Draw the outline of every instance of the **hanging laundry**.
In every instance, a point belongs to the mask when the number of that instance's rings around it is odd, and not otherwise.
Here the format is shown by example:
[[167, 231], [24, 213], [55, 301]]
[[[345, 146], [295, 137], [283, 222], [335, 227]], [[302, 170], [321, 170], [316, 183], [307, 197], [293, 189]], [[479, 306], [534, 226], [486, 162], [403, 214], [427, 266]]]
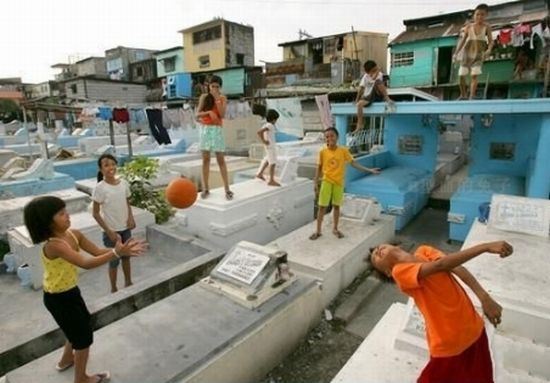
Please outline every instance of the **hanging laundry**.
[[87, 107], [83, 108], [79, 117], [80, 122], [93, 122], [96, 118], [97, 114], [99, 113], [99, 109], [95, 107]]
[[65, 126], [71, 131], [74, 125], [76, 118], [74, 112], [69, 112], [65, 114], [65, 120], [64, 118], [65, 124]]
[[542, 43], [543, 48], [544, 47], [546, 46], [543, 29], [541, 23], [538, 24], [532, 27], [530, 46], [531, 49], [535, 49], [534, 44], [534, 37], [537, 36], [539, 37]]
[[109, 121], [108, 120], [112, 119], [113, 115], [112, 114], [112, 109], [109, 107], [99, 107], [99, 118], [102, 118], [100, 119]]
[[118, 123], [126, 123], [130, 121], [129, 111], [125, 108], [115, 108], [112, 110], [113, 120], [114, 121]]
[[130, 118], [131, 122], [136, 125], [140, 125], [146, 123], [147, 123], [147, 117], [145, 113], [144, 109], [138, 108], [140, 109], [134, 108], [133, 108], [129, 110]]
[[330, 104], [327, 93], [326, 95], [321, 95], [315, 96], [316, 103], [320, 113], [321, 121], [323, 125], [324, 129], [326, 129], [334, 126], [333, 117], [331, 113]]
[[518, 30], [519, 33], [523, 33], [526, 36], [531, 34], [531, 28], [530, 24], [522, 23], [517, 26]]
[[196, 120], [195, 115], [193, 109], [189, 108], [187, 109], [181, 108], [177, 111], [179, 112], [180, 123], [182, 128], [192, 128], [196, 126], [195, 122]]
[[513, 30], [509, 28], [505, 28], [507, 29], [501, 29], [499, 32], [498, 39], [500, 43], [500, 44], [505, 46], [511, 43], [512, 41], [512, 32]]
[[543, 34], [542, 34], [544, 45], [543, 43], [543, 48], [539, 58], [539, 66], [544, 67], [545, 67], [546, 60], [550, 60], [550, 25], [546, 24], [544, 28], [543, 29]]
[[179, 116], [179, 109], [163, 109], [162, 112], [163, 122], [164, 126], [168, 128], [173, 127], [180, 127], [181, 125], [180, 119]]
[[170, 138], [166, 129], [163, 125], [162, 115], [162, 111], [159, 109], [146, 109], [147, 116], [151, 133], [155, 139], [159, 144], [170, 144], [171, 142]]
[[518, 25], [513, 29], [512, 34], [512, 46], [516, 47], [520, 47], [523, 46], [524, 42], [524, 38], [523, 34], [520, 30], [520, 25]]

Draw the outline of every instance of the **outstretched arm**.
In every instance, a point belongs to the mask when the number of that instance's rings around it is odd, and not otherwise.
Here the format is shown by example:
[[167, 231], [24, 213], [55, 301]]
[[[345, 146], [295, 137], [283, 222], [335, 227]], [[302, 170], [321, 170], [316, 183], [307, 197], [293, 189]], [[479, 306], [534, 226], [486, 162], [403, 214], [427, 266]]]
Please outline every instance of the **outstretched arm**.
[[501, 322], [502, 308], [489, 294], [479, 283], [475, 277], [463, 266], [458, 266], [452, 270], [452, 273], [462, 280], [474, 293], [478, 298], [482, 305], [483, 312], [492, 324], [496, 327]]
[[355, 160], [350, 163], [350, 165], [353, 167], [361, 171], [368, 172], [372, 174], [379, 174], [381, 170], [380, 168], [368, 168], [362, 165], [356, 161]]
[[441, 272], [450, 272], [457, 267], [461, 266], [462, 264], [479, 255], [486, 252], [498, 254], [502, 257], [506, 257], [512, 254], [513, 248], [511, 245], [504, 241], [493, 242], [480, 244], [472, 247], [440, 258], [434, 261], [422, 263], [419, 271], [418, 278], [425, 278], [430, 275]]

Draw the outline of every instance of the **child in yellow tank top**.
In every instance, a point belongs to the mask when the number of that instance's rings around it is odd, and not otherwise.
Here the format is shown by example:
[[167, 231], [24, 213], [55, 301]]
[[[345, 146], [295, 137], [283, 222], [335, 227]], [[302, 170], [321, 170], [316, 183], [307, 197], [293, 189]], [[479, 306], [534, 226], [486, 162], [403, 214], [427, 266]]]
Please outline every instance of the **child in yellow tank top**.
[[[69, 230], [70, 218], [65, 208], [65, 202], [57, 197], [46, 196], [35, 198], [24, 207], [24, 221], [34, 245], [46, 241], [43, 247], [41, 256], [44, 267], [44, 304], [59, 326], [67, 339], [62, 356], [55, 369], [61, 371], [75, 365], [75, 382], [108, 382], [111, 375], [107, 372], [90, 375], [86, 374], [86, 368], [90, 346], [93, 342], [93, 333], [90, 321], [90, 314], [83, 300], [77, 285], [78, 277], [77, 266], [87, 269], [97, 267], [123, 255], [134, 256], [141, 254], [145, 248], [145, 242], [130, 239], [123, 245], [119, 240], [113, 249], [99, 248], [77, 230]], [[93, 256], [86, 257], [79, 253], [80, 248]]]

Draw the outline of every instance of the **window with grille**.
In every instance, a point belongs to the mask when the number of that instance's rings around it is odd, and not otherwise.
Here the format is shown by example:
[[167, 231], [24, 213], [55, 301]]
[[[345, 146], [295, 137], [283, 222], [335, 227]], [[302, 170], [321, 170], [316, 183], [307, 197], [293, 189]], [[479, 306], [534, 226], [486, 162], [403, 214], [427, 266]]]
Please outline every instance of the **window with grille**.
[[324, 54], [327, 55], [335, 55], [336, 53], [336, 47], [337, 39], [335, 38], [326, 38], [328, 39], [324, 39]]
[[392, 61], [391, 64], [392, 67], [411, 66], [414, 64], [414, 52], [402, 52], [400, 53], [392, 53], [391, 58]]
[[194, 45], [197, 44], [221, 38], [221, 25], [219, 25], [200, 31], [194, 32], [192, 36]]
[[210, 60], [209, 55], [205, 55], [203, 56], [198, 57], [199, 65], [201, 68], [209, 67], [210, 65]]
[[164, 70], [166, 72], [171, 72], [175, 71], [176, 56], [172, 56], [163, 60]]

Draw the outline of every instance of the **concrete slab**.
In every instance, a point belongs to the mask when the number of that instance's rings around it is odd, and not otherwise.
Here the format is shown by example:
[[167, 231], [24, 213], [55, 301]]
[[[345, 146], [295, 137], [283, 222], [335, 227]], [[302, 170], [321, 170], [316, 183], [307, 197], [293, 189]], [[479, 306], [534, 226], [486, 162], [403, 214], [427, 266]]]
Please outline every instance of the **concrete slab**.
[[[23, 224], [23, 207], [34, 198], [39, 196], [26, 196], [5, 200], [3, 200], [0, 205], [0, 238], [7, 239], [7, 231], [12, 228], [19, 226]], [[54, 191], [46, 194], [50, 196], [55, 196], [65, 201], [69, 213], [73, 214], [85, 210], [90, 203], [90, 199], [88, 195], [74, 189], [63, 189], [65, 190]]]
[[[147, 239], [149, 246], [149, 252], [143, 256], [132, 259], [132, 273], [134, 285], [111, 294], [106, 265], [86, 272], [80, 275], [79, 280], [80, 289], [94, 320], [95, 328], [100, 328], [171, 294], [197, 281], [205, 276], [222, 255], [222, 251], [195, 238], [174, 233], [170, 227], [153, 225], [148, 228]], [[42, 292], [21, 287], [16, 276], [12, 274], [0, 275], [0, 307], [0, 323], [2, 323], [2, 336], [0, 340], [0, 375], [54, 350], [63, 344], [63, 335], [42, 303]], [[122, 283], [122, 276], [119, 270], [119, 287]]]
[[0, 199], [5, 200], [10, 198], [14, 198], [41, 194], [48, 193], [55, 191], [74, 188], [74, 179], [68, 175], [55, 172], [52, 178], [44, 179], [38, 178], [4, 181], [0, 182]]
[[13, 158], [17, 156], [17, 153], [11, 150], [4, 149], [0, 149], [0, 167], [3, 167], [6, 162]]
[[389, 242], [394, 235], [395, 216], [382, 215], [379, 220], [375, 221], [371, 224], [363, 226], [352, 220], [342, 217], [339, 225], [341, 232], [346, 236], [342, 239], [337, 239], [332, 233], [332, 218], [327, 216], [323, 226], [323, 235], [315, 241], [310, 240], [309, 236], [316, 231], [316, 223], [312, 222], [270, 243], [271, 246], [275, 246], [287, 252], [290, 269], [295, 272], [310, 276], [321, 281], [323, 286], [323, 300], [325, 307], [362, 272], [367, 268], [367, 263], [363, 261], [370, 248], [384, 242]]
[[[321, 310], [321, 297], [318, 285], [313, 280], [301, 279], [256, 310], [249, 310], [226, 298], [205, 289], [198, 285], [194, 285], [96, 332], [88, 370], [93, 371], [110, 369], [113, 382], [233, 382], [256, 381], [262, 377], [284, 357], [319, 319]], [[7, 374], [7, 383], [13, 383], [34, 381], [39, 376], [42, 383], [57, 382], [72, 382], [72, 370], [59, 374], [53, 367], [62, 350], [58, 350]]]
[[[312, 180], [314, 178], [317, 166], [317, 156], [311, 156], [307, 157], [301, 157], [297, 158], [297, 176], [303, 178], [307, 178]], [[261, 165], [259, 163], [255, 168], [251, 168], [246, 170], [239, 171], [235, 174], [233, 182], [236, 183], [245, 181], [254, 178], [258, 172], [258, 170]], [[280, 170], [279, 163], [276, 169], [276, 178], [280, 177]], [[263, 173], [267, 180], [268, 174], [268, 170]], [[282, 156], [278, 156], [278, 159], [285, 158]]]
[[342, 369], [331, 382], [334, 383], [354, 383], [358, 382], [371, 383], [399, 383], [415, 381], [419, 374], [425, 362], [416, 355], [402, 351], [398, 351], [393, 348], [393, 342], [399, 330], [406, 312], [406, 306], [400, 303], [394, 303]]
[[[168, 166], [168, 170], [175, 172], [186, 177], [190, 179], [198, 185], [200, 185], [201, 180], [202, 168], [202, 160], [200, 159], [187, 161], [170, 163]], [[226, 165], [227, 164], [229, 168], [233, 163], [246, 161], [246, 157], [230, 156], [225, 156]], [[211, 156], [211, 165], [210, 170], [212, 171], [218, 167], [215, 156]], [[210, 188], [213, 189], [222, 185], [223, 184], [218, 184], [214, 186], [213, 180], [210, 180]]]
[[[15, 256], [17, 266], [27, 263], [31, 270], [32, 280], [32, 284], [35, 289], [39, 289], [42, 285], [43, 269], [42, 261], [40, 257], [42, 246], [33, 244], [26, 228], [23, 224], [8, 231], [8, 240], [11, 251]], [[89, 239], [93, 242], [98, 244], [102, 244], [102, 230], [97, 223], [90, 212], [84, 211], [71, 215], [71, 227], [80, 230]], [[145, 227], [156, 222], [153, 214], [140, 208], [132, 207], [136, 225], [136, 227], [131, 234], [135, 237], [145, 237]]]
[[[296, 156], [301, 157], [312, 156], [316, 156], [321, 148], [325, 145], [324, 137], [318, 135], [317, 139], [307, 140], [305, 138], [302, 140], [282, 142], [276, 143], [277, 153], [280, 156]], [[250, 144], [249, 151], [249, 159], [256, 161], [261, 161], [265, 155], [265, 150], [263, 144], [259, 143]]]
[[227, 250], [234, 244], [242, 240], [248, 240], [261, 245], [265, 244], [313, 220], [313, 203], [314, 195], [312, 181], [299, 178], [281, 187], [271, 187], [261, 180], [251, 180], [233, 185], [234, 198], [230, 201], [226, 200], [223, 188], [211, 190], [208, 199], [200, 199], [190, 208], [178, 211], [175, 218], [183, 230], [211, 242], [221, 248]]
[[[475, 221], [464, 243], [463, 248], [467, 248], [481, 243], [500, 240], [507, 240], [514, 248], [514, 254], [506, 259], [499, 259], [496, 255], [486, 254], [479, 256], [467, 263], [467, 267], [483, 286], [502, 303], [508, 303], [513, 306], [527, 310], [540, 311], [550, 315], [550, 295], [539, 293], [543, 291], [549, 291], [550, 285], [548, 278], [550, 274], [550, 263], [547, 258], [550, 253], [550, 239], [523, 234], [494, 230], [490, 230], [487, 226]], [[505, 327], [506, 313], [503, 313], [503, 327]], [[546, 343], [550, 347], [550, 337]]]
[[[90, 155], [94, 155], [99, 148], [106, 145], [111, 145], [110, 136], [102, 136], [86, 137], [79, 139], [79, 150], [83, 153]], [[126, 135], [114, 135], [115, 145], [122, 145], [127, 144], [128, 139]], [[131, 139], [135, 139], [136, 135], [131, 133]]]

